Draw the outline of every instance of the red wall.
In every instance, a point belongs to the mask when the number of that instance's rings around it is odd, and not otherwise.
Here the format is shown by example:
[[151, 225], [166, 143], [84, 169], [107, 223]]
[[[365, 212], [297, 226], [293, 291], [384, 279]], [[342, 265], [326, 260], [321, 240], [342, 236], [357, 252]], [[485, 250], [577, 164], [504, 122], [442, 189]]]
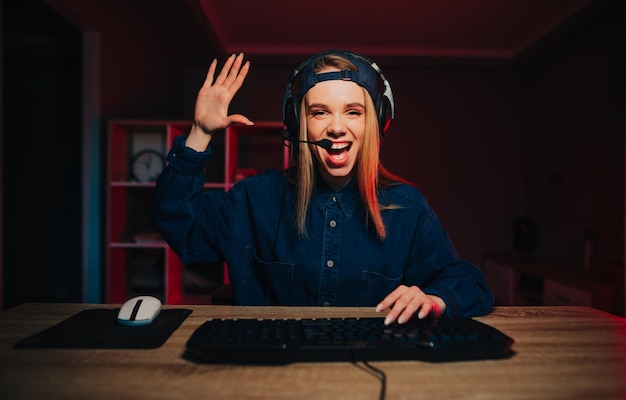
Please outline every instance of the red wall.
[[[397, 119], [384, 141], [382, 156], [388, 168], [414, 182], [427, 197], [444, 223], [462, 256], [480, 264], [482, 251], [508, 249], [512, 246], [511, 220], [524, 215], [534, 218], [539, 230], [538, 254], [580, 262], [581, 237], [588, 228], [601, 231], [603, 252], [609, 258], [621, 263], [623, 255], [623, 115], [618, 124], [614, 122], [616, 109], [623, 108], [623, 62], [612, 57], [621, 50], [603, 45], [615, 32], [600, 28], [611, 24], [599, 18], [590, 29], [561, 41], [524, 64], [509, 67], [477, 66], [416, 66], [412, 68], [381, 64], [393, 88], [397, 106]], [[102, 34], [102, 106], [104, 118], [190, 118], [196, 93], [204, 78], [206, 66], [182, 65], [173, 49], [158, 46], [147, 28], [133, 37]], [[232, 111], [245, 113], [254, 120], [280, 120], [282, 94], [291, 66], [271, 67], [256, 65], [253, 57], [252, 70], [244, 87], [233, 103]], [[616, 91], [614, 77], [605, 73], [622, 65]]]

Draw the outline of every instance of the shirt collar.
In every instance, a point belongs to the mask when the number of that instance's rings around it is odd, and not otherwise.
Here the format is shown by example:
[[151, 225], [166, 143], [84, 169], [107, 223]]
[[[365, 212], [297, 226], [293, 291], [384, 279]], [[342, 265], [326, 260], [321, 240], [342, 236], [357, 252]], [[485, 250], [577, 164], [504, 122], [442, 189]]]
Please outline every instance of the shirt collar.
[[350, 218], [360, 200], [358, 186], [355, 179], [352, 179], [340, 192], [335, 192], [328, 187], [320, 177], [316, 181], [316, 185], [313, 194], [313, 204], [323, 213], [328, 206], [333, 202], [336, 202], [346, 217]]

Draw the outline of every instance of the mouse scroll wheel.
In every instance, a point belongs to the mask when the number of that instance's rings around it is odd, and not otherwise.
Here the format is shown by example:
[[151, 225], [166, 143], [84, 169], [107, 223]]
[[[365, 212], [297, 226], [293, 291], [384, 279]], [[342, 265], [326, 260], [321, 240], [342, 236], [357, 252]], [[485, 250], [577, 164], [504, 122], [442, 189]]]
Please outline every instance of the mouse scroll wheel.
[[135, 321], [141, 305], [143, 301], [143, 299], [139, 299], [136, 303], [132, 311], [131, 315], [129, 319], [131, 321]]

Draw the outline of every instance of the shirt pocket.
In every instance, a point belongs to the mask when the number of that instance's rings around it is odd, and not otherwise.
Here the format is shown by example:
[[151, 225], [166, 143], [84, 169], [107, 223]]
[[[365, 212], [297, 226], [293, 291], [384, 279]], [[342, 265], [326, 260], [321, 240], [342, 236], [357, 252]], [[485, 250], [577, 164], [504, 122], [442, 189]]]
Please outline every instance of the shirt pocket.
[[249, 246], [245, 248], [243, 282], [243, 303], [247, 304], [262, 305], [295, 305], [294, 271], [294, 264], [288, 263], [262, 260], [256, 254], [256, 249]]
[[366, 307], [375, 306], [382, 301], [385, 297], [399, 286], [403, 279], [403, 275], [396, 277], [389, 277], [377, 272], [363, 271], [362, 274], [357, 303], [356, 306]]

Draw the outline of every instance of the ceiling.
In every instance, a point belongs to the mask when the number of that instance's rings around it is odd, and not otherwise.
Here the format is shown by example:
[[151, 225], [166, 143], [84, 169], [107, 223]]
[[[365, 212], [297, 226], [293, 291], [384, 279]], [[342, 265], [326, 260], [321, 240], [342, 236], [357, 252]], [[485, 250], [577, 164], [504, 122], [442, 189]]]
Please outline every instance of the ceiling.
[[423, 62], [427, 60], [515, 60], [539, 43], [539, 39], [547, 37], [578, 21], [599, 5], [592, 0], [347, 0], [318, 2], [285, 0], [111, 0], [105, 2], [78, 0], [45, 0], [54, 8], [80, 28], [88, 31], [109, 29], [126, 23], [130, 27], [148, 25], [165, 41], [179, 50], [183, 58], [205, 60], [208, 47], [224, 54], [243, 52], [259, 61], [279, 63], [283, 60], [292, 64], [294, 59], [300, 60], [306, 56], [328, 48], [345, 48], [373, 57], [402, 62]]

